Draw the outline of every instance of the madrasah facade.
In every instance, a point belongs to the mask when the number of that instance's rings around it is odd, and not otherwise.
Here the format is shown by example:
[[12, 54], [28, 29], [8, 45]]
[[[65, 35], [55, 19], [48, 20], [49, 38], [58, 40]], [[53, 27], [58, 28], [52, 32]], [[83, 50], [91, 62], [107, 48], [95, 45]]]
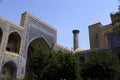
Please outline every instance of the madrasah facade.
[[[72, 51], [62, 46], [57, 44], [57, 30], [48, 24], [42, 21], [36, 17], [31, 14], [27, 12], [26, 12], [22, 14], [20, 25], [17, 25], [1, 17], [0, 18], [0, 73], [3, 75], [7, 75], [7, 77], [11, 77], [13, 79], [11, 80], [16, 80], [16, 78], [25, 78], [25, 80], [30, 80], [28, 79], [29, 73], [29, 65], [31, 54], [36, 50], [36, 46], [41, 46], [44, 50], [49, 51], [52, 47], [52, 49], [57, 50]], [[104, 26], [99, 22], [88, 27], [89, 29], [90, 50], [85, 50], [81, 48], [79, 48], [79, 30], [73, 30], [73, 35], [74, 51], [72, 52], [77, 53], [82, 57], [82, 60], [88, 56], [89, 52], [94, 51], [92, 50], [105, 49], [115, 47], [120, 47], [120, 40], [113, 31], [113, 27], [119, 23], [120, 23], [120, 22], [118, 22], [113, 25], [114, 24], [111, 24], [117, 20], [120, 20], [120, 12], [118, 12], [114, 14], [110, 14], [112, 23]]]

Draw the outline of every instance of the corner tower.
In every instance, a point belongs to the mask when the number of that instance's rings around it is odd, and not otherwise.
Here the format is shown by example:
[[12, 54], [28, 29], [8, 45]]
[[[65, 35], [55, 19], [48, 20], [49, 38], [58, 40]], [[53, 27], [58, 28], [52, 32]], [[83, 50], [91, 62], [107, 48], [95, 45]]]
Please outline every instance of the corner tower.
[[87, 28], [89, 28], [89, 35], [90, 45], [90, 49], [99, 48], [99, 32], [102, 28], [103, 26], [99, 21], [98, 23], [91, 25]]

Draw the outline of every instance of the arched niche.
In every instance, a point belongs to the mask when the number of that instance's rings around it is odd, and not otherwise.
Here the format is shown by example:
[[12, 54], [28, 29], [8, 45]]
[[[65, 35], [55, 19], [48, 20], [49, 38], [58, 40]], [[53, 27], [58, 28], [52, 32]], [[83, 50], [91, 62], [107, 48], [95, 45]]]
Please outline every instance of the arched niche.
[[0, 29], [0, 45], [2, 40], [3, 34], [3, 32], [1, 28]]
[[9, 35], [8, 40], [6, 50], [10, 52], [19, 53], [21, 41], [21, 36], [17, 33], [19, 32], [13, 32]]
[[108, 47], [108, 33], [109, 33], [111, 32], [108, 31], [104, 32], [103, 36], [104, 38], [104, 46], [107, 47]]
[[26, 80], [32, 80], [32, 73], [30, 69], [31, 69], [30, 64], [31, 58], [31, 54], [35, 53], [33, 52], [36, 51], [36, 50], [39, 46], [42, 50], [46, 51], [50, 51], [50, 47], [49, 46], [45, 40], [45, 39], [41, 37], [36, 39], [35, 39], [32, 41], [31, 42], [28, 47], [27, 57], [26, 66], [25, 79]]
[[2, 75], [6, 76], [7, 80], [16, 80], [17, 68], [15, 63], [11, 61], [8, 62], [3, 65], [1, 70], [2, 74]]

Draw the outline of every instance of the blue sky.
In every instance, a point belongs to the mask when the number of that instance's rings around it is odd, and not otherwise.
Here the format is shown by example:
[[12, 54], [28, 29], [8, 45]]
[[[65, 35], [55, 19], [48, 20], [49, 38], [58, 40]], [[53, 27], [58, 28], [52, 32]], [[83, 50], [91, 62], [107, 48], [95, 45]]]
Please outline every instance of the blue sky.
[[72, 30], [74, 29], [78, 29], [80, 30], [79, 39], [79, 44], [81, 48], [89, 49], [89, 39], [88, 26], [95, 23], [100, 22], [104, 25], [111, 23], [110, 17], [110, 13], [112, 13], [118, 11], [118, 4], [119, 4], [118, 0], [0, 0], [0, 16], [1, 16], [17, 24], [21, 23], [20, 22], [21, 14], [26, 11], [30, 12], [30, 13], [44, 21], [52, 26], [57, 29], [57, 43], [69, 48], [73, 47], [73, 37]]

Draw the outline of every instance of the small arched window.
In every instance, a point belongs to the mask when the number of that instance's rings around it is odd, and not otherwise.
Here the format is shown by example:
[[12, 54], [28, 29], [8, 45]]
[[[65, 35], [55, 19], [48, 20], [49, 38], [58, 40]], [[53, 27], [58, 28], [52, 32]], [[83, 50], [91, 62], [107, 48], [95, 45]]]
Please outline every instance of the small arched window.
[[98, 34], [96, 32], [96, 39], [98, 39]]

